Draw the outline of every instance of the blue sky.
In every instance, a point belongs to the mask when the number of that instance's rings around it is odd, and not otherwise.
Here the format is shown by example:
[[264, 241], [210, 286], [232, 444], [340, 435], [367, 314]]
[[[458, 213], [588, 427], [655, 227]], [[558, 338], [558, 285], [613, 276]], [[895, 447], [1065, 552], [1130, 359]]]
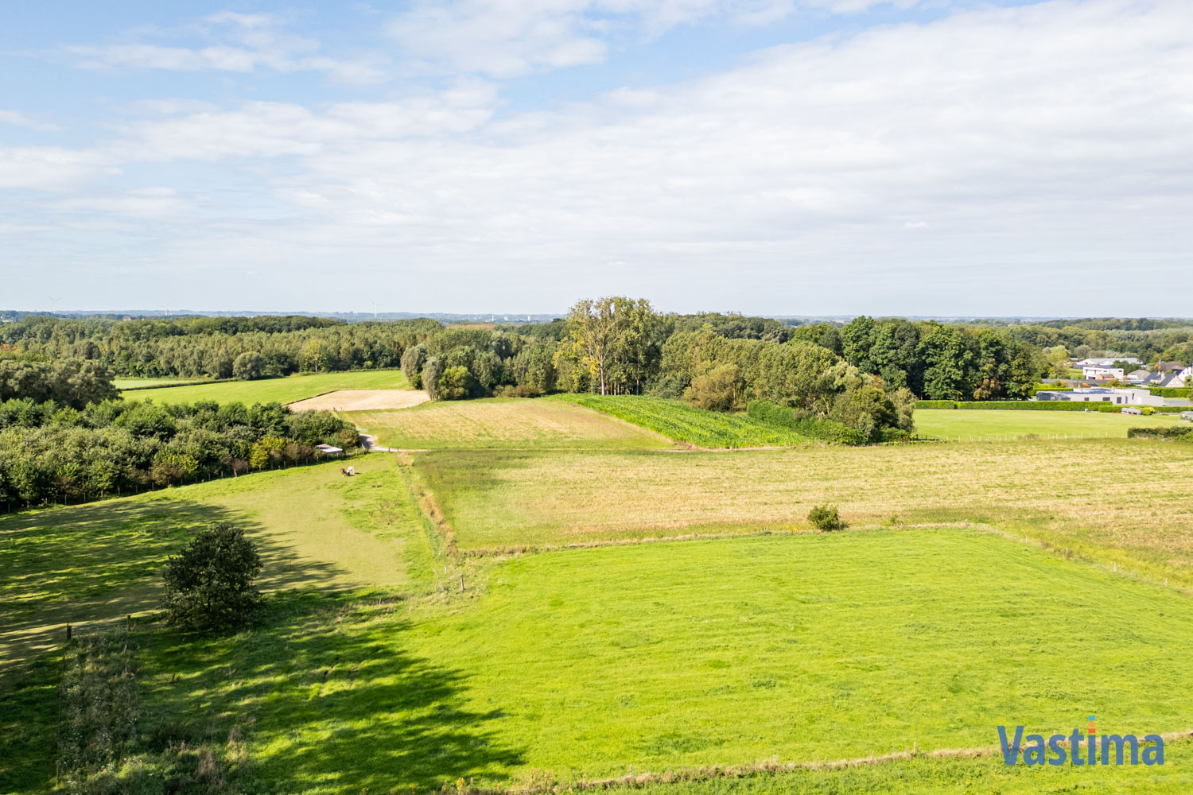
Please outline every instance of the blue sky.
[[730, 310], [764, 314], [1193, 315], [1187, 288], [1193, 256], [1193, 4], [1183, 0], [1049, 0], [1043, 3], [918, 0], [468, 0], [460, 2], [390, 4], [159, 2], [11, 4], [0, 12], [0, 308], [322, 310], [556, 312], [582, 296], [615, 293], [645, 296], [667, 311]]

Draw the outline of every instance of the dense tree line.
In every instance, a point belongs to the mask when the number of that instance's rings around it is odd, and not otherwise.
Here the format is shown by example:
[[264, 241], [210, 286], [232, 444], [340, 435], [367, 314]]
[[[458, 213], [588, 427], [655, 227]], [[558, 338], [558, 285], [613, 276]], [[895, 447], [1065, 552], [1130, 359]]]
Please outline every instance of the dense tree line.
[[936, 400], [978, 400], [1025, 399], [1033, 394], [1032, 389], [1049, 370], [1049, 364], [1039, 349], [1017, 340], [1003, 330], [969, 328], [932, 322], [912, 322], [902, 319], [875, 319], [863, 316], [853, 320], [825, 340], [833, 350], [862, 372], [880, 376], [890, 389], [909, 388], [917, 397]]
[[892, 439], [913, 431], [914, 395], [905, 387], [888, 392], [882, 380], [855, 367], [825, 347], [797, 339], [784, 343], [752, 339], [728, 339], [707, 329], [697, 332], [684, 332], [672, 336], [662, 350], [662, 378], [657, 385], [660, 393], [680, 394], [701, 407], [724, 410], [743, 407], [751, 400], [757, 399], [793, 409], [795, 418], [829, 419], [860, 431], [870, 442]]
[[18, 398], [27, 398], [36, 402], [50, 401], [75, 409], [80, 409], [92, 403], [115, 398], [117, 393], [106, 370], [95, 362], [78, 359], [67, 359], [47, 362], [12, 359], [0, 359], [0, 402]]
[[12, 355], [49, 360], [77, 358], [97, 363], [117, 376], [246, 378], [286, 376], [293, 373], [398, 367], [405, 349], [444, 330], [437, 321], [425, 320], [351, 324], [318, 318], [257, 317], [253, 318], [190, 318], [178, 320], [145, 320], [124, 322], [104, 320], [66, 320], [38, 317], [0, 326], [0, 352], [7, 348]]
[[358, 445], [356, 428], [327, 412], [293, 413], [281, 404], [229, 404], [159, 405], [149, 401], [106, 400], [80, 409], [27, 397], [0, 402], [0, 487], [0, 504], [9, 509], [53, 502], [77, 502], [109, 495], [225, 476], [234, 476], [254, 470], [313, 461], [321, 456], [314, 445], [327, 442], [346, 449]]

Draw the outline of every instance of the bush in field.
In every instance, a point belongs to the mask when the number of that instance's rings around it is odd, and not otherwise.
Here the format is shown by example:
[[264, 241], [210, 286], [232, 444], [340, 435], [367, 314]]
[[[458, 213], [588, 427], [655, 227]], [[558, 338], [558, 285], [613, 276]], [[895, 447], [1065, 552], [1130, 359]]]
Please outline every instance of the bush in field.
[[438, 399], [445, 400], [460, 400], [468, 398], [475, 385], [471, 374], [468, 368], [464, 366], [456, 366], [445, 369], [438, 380]]
[[237, 629], [249, 624], [262, 606], [262, 596], [253, 582], [262, 569], [261, 558], [254, 544], [244, 536], [243, 530], [230, 523], [219, 523], [200, 531], [179, 556], [170, 557], [164, 576], [166, 593], [164, 603], [169, 623], [189, 629], [200, 630]]
[[693, 379], [690, 386], [684, 392], [684, 398], [698, 408], [719, 411], [729, 411], [735, 406], [742, 387], [741, 369], [732, 363], [715, 367], [708, 372]]
[[814, 506], [808, 515], [808, 520], [818, 529], [826, 532], [846, 529], [848, 525], [840, 519], [838, 508], [834, 505], [825, 504]]

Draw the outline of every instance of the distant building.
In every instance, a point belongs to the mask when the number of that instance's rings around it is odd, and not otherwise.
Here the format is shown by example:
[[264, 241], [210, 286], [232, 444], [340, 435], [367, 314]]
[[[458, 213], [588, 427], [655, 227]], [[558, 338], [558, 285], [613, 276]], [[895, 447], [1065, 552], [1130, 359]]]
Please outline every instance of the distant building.
[[326, 444], [319, 444], [314, 447], [328, 457], [339, 457], [343, 455], [343, 449]]
[[1152, 374], [1151, 371], [1144, 369], [1138, 369], [1127, 374], [1127, 380], [1133, 384], [1141, 384], [1147, 381]]
[[1126, 376], [1124, 370], [1121, 368], [1110, 367], [1101, 365], [1087, 365], [1082, 368], [1083, 378], [1099, 380], [1125, 380]]
[[1155, 369], [1161, 373], [1175, 373], [1185, 370], [1188, 366], [1182, 362], [1174, 361], [1169, 361], [1167, 362], [1159, 362]]
[[1106, 402], [1124, 406], [1163, 406], [1165, 400], [1161, 397], [1153, 397], [1147, 389], [1116, 389], [1096, 387], [1087, 389], [1076, 389], [1070, 392], [1061, 392], [1041, 391], [1037, 393], [1036, 400], [1044, 402], [1056, 401], [1065, 402], [1086, 402], [1095, 403]]
[[1135, 357], [1118, 357], [1116, 358], [1089, 358], [1077, 361], [1071, 365], [1076, 369], [1083, 369], [1086, 367], [1110, 367], [1117, 363], [1122, 363], [1130, 365], [1136, 365], [1140, 364], [1140, 360]]

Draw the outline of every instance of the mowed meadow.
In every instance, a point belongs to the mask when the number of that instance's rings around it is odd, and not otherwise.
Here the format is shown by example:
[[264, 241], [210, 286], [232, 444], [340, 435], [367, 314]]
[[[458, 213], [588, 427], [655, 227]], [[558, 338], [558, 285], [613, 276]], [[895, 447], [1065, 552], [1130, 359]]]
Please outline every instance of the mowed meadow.
[[298, 374], [285, 377], [247, 381], [224, 381], [212, 383], [192, 383], [176, 386], [160, 386], [169, 381], [125, 381], [121, 394], [127, 400], [151, 400], [161, 403], [193, 403], [201, 401], [256, 403], [280, 402], [286, 404], [339, 390], [363, 390], [408, 389], [410, 384], [399, 370], [360, 370], [310, 374]]
[[915, 419], [919, 435], [954, 441], [999, 441], [1031, 436], [1047, 438], [1127, 438], [1128, 429], [1140, 427], [1155, 428], [1173, 427], [1183, 422], [1176, 414], [1158, 414], [1147, 416], [1103, 412], [987, 410], [916, 410]]
[[[1188, 741], [1172, 738], [1164, 768], [1005, 768], [996, 752], [998, 724], [1069, 733], [1094, 712], [1106, 731], [1179, 734], [1193, 729], [1193, 697], [1184, 686], [1193, 673], [1193, 521], [1193, 444], [1122, 439], [925, 443], [849, 448], [799, 442], [782, 449], [701, 450], [696, 442], [679, 445], [648, 425], [682, 416], [708, 438], [742, 439], [740, 418], [617, 401], [618, 417], [563, 400], [490, 400], [347, 415], [401, 453], [354, 458], [357, 478], [341, 477], [337, 462], [172, 489], [148, 495], [0, 517], [0, 621], [5, 627], [0, 709], [0, 792], [53, 790], [57, 654], [67, 620], [86, 633], [132, 614], [142, 706], [140, 749], [151, 756], [169, 741], [213, 744], [222, 775], [238, 791], [292, 793], [422, 792], [470, 787], [538, 791], [633, 775], [654, 795], [712, 795], [722, 793], [1188, 792], [1193, 786]], [[197, 637], [168, 628], [157, 619], [161, 563], [200, 527], [224, 519], [242, 524], [263, 549], [269, 609], [261, 625], [237, 634]], [[819, 534], [805, 520], [811, 506], [827, 501], [839, 505], [849, 531]]]
[[1193, 479], [1193, 445], [1138, 440], [1022, 440], [1014, 442], [926, 444], [855, 448], [820, 446], [803, 449], [672, 453], [646, 451], [434, 452], [418, 457], [414, 466], [435, 496], [462, 549], [479, 551], [529, 546], [551, 546], [652, 537], [810, 529], [805, 517], [814, 504], [837, 503], [845, 520], [860, 528], [882, 525], [976, 522], [1029, 527], [1028, 532], [1059, 547], [1090, 552], [1107, 561], [1193, 585], [1193, 504], [1186, 499]]

